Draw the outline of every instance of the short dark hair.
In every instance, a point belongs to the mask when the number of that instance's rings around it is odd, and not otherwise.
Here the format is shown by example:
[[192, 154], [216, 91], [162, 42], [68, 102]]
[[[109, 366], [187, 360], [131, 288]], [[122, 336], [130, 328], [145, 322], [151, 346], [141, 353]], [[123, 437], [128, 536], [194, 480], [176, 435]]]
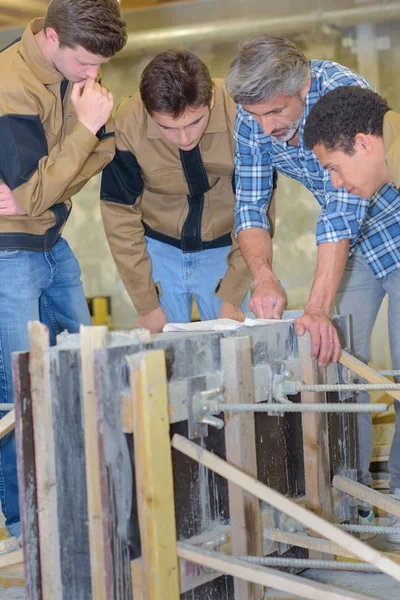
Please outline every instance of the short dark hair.
[[166, 113], [178, 119], [188, 108], [198, 108], [205, 105], [210, 106], [213, 87], [212, 80], [207, 67], [197, 56], [186, 50], [170, 49], [155, 56], [145, 68], [142, 73], [139, 87], [142, 100], [146, 110], [151, 115], [156, 112]]
[[329, 92], [320, 98], [311, 111], [306, 121], [304, 133], [304, 143], [310, 150], [320, 143], [329, 150], [340, 150], [351, 156], [354, 152], [355, 137], [359, 133], [369, 134], [382, 137], [384, 115], [390, 110], [386, 100], [374, 91], [356, 86], [341, 86]]
[[57, 32], [59, 39], [60, 47], [74, 48], [79, 45], [94, 55], [109, 58], [122, 49], [126, 43], [127, 39], [126, 24], [121, 15], [120, 7], [117, 0], [51, 0], [45, 17], [44, 30], [51, 28]]

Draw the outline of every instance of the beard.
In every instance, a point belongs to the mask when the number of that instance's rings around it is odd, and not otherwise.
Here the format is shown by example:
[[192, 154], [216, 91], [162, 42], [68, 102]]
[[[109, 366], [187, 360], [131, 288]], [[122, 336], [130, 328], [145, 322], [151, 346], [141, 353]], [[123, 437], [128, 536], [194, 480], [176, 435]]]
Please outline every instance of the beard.
[[278, 141], [283, 142], [287, 142], [291, 140], [297, 132], [300, 126], [303, 117], [300, 117], [295, 121], [288, 127], [277, 132], [278, 133], [271, 132], [271, 136]]
[[272, 132], [271, 136], [278, 141], [283, 142], [287, 142], [291, 140], [295, 135], [299, 129], [302, 120], [305, 107], [305, 101], [300, 97], [298, 97], [299, 106], [298, 107], [298, 112], [297, 116], [293, 122], [287, 127], [277, 131], [277, 133]]

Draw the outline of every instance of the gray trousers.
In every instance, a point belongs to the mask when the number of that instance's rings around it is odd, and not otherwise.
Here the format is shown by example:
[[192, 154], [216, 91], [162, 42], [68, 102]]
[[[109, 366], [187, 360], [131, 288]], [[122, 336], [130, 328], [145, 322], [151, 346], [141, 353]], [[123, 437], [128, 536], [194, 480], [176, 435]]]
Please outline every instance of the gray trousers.
[[[372, 331], [381, 304], [386, 294], [388, 294], [388, 322], [390, 349], [393, 369], [400, 369], [400, 269], [379, 280], [375, 279], [360, 250], [356, 250], [347, 263], [345, 272], [336, 297], [336, 303], [337, 311], [341, 314], [350, 314], [351, 320], [352, 350], [356, 357], [367, 363], [370, 359], [370, 344]], [[360, 412], [357, 416], [358, 422], [358, 481], [365, 485], [371, 485], [372, 478], [369, 469], [372, 451], [372, 423], [370, 414]], [[391, 476], [391, 489], [400, 488], [400, 402], [395, 400], [396, 424], [395, 433], [391, 449], [388, 466]], [[369, 394], [361, 391], [357, 396], [357, 402], [369, 402]]]

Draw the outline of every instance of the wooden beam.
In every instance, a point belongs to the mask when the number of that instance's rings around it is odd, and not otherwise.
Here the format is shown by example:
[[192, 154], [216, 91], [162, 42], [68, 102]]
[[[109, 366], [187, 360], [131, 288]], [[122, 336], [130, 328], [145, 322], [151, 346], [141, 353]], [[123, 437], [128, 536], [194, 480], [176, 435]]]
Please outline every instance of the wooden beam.
[[324, 537], [338, 544], [362, 560], [375, 566], [398, 581], [400, 581], [400, 567], [379, 552], [310, 511], [300, 506], [288, 498], [261, 483], [234, 466], [176, 433], [172, 440], [172, 446], [197, 462], [212, 470], [228, 480], [242, 487], [263, 501], [298, 521]]
[[38, 510], [42, 596], [42, 600], [52, 600], [62, 597], [60, 554], [60, 545], [57, 512], [57, 497], [55, 463], [55, 454], [50, 381], [49, 332], [46, 326], [36, 320], [28, 323], [30, 353], [29, 368], [31, 380], [31, 389], [33, 416]]
[[391, 448], [391, 444], [386, 444], [388, 445], [374, 446], [373, 445], [372, 453], [371, 462], [385, 461], [388, 460]]
[[12, 357], [14, 394], [16, 418], [16, 431], [15, 429], [18, 473], [18, 484], [22, 541], [24, 556], [24, 585], [28, 600], [42, 600], [41, 583], [40, 549], [35, 458], [33, 411], [31, 389], [31, 380], [29, 370], [29, 352], [19, 353], [14, 353]]
[[351, 600], [371, 600], [373, 597], [312, 581], [291, 574], [280, 572], [274, 569], [247, 562], [236, 558], [222, 555], [220, 557], [212, 556], [206, 551], [199, 549], [189, 549], [178, 542], [177, 549], [179, 557], [205, 566], [251, 582], [266, 586], [270, 586], [276, 589], [312, 600]]
[[[260, 504], [258, 499], [233, 483], [229, 482], [229, 505], [232, 541], [232, 553], [238, 555], [248, 555], [263, 556], [263, 547], [262, 526]], [[251, 346], [249, 337], [233, 337], [221, 339], [221, 358], [225, 392], [225, 402], [230, 404], [255, 403], [253, 376], [251, 360]], [[257, 479], [257, 465], [255, 431], [254, 413], [250, 412], [243, 413], [225, 413], [225, 430], [226, 456], [228, 461], [240, 468]], [[242, 600], [257, 600], [264, 597], [263, 588], [238, 578], [234, 578], [235, 598]]]
[[16, 418], [15, 415], [15, 409], [11, 409], [5, 416], [0, 419], [0, 439], [1, 439], [10, 432], [15, 429]]
[[0, 569], [4, 569], [4, 568], [22, 564], [24, 559], [23, 558], [23, 551], [21, 550], [16, 550], [3, 555], [0, 555]]
[[[327, 414], [310, 412], [302, 414], [303, 444], [306, 494], [306, 504], [308, 509], [329, 520], [332, 515], [331, 480], [331, 474], [328, 431], [328, 421]], [[317, 384], [322, 382], [321, 372], [316, 361], [311, 359], [311, 335], [307, 331], [304, 336], [298, 338], [301, 380], [305, 384]], [[301, 402], [307, 404], [326, 403], [326, 392], [301, 392]]]
[[160, 350], [136, 354], [127, 358], [131, 371], [131, 386], [133, 414], [136, 487], [142, 552], [143, 576], [145, 587], [145, 597], [155, 600], [179, 600], [179, 570], [176, 549], [176, 532], [173, 481], [169, 428], [168, 401], [165, 352]]
[[352, 480], [342, 476], [337, 476], [333, 477], [332, 484], [334, 487], [347, 493], [354, 497], [378, 507], [400, 518], [400, 501], [397, 500]]
[[336, 555], [354, 559], [354, 555], [351, 553], [344, 550], [338, 545], [327, 540], [306, 535], [297, 533], [291, 533], [277, 529], [271, 530], [266, 529], [263, 533], [265, 538], [275, 541], [315, 551], [319, 555], [315, 554], [316, 558], [320, 558], [322, 553], [329, 555]]
[[92, 596], [98, 600], [107, 600], [106, 571], [104, 549], [103, 524], [101, 509], [101, 494], [100, 471], [97, 424], [97, 420], [93, 358], [94, 350], [104, 347], [108, 341], [108, 329], [104, 326], [93, 327], [89, 326], [80, 326], [80, 337], [82, 372], [82, 383], [85, 441], [86, 476], [88, 507], [88, 518]]
[[[393, 382], [361, 361], [345, 351], [341, 350], [339, 357], [339, 362], [364, 379], [369, 383], [376, 384], [392, 384]], [[374, 402], [383, 403], [387, 403], [387, 399], [386, 394], [388, 394], [395, 399], [400, 400], [400, 390], [386, 390], [384, 396], [378, 400], [374, 400]]]

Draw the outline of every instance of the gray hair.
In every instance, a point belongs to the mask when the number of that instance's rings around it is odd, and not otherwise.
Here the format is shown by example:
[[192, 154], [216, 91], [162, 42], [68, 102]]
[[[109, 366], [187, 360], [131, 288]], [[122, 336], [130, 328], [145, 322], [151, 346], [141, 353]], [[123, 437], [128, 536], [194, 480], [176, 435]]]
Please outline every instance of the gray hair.
[[287, 96], [297, 96], [305, 86], [310, 75], [310, 68], [306, 57], [296, 45], [285, 38], [262, 35], [253, 40], [242, 42], [239, 53], [231, 62], [230, 71], [226, 80], [226, 86], [234, 101], [241, 104], [261, 104], [282, 95]]

